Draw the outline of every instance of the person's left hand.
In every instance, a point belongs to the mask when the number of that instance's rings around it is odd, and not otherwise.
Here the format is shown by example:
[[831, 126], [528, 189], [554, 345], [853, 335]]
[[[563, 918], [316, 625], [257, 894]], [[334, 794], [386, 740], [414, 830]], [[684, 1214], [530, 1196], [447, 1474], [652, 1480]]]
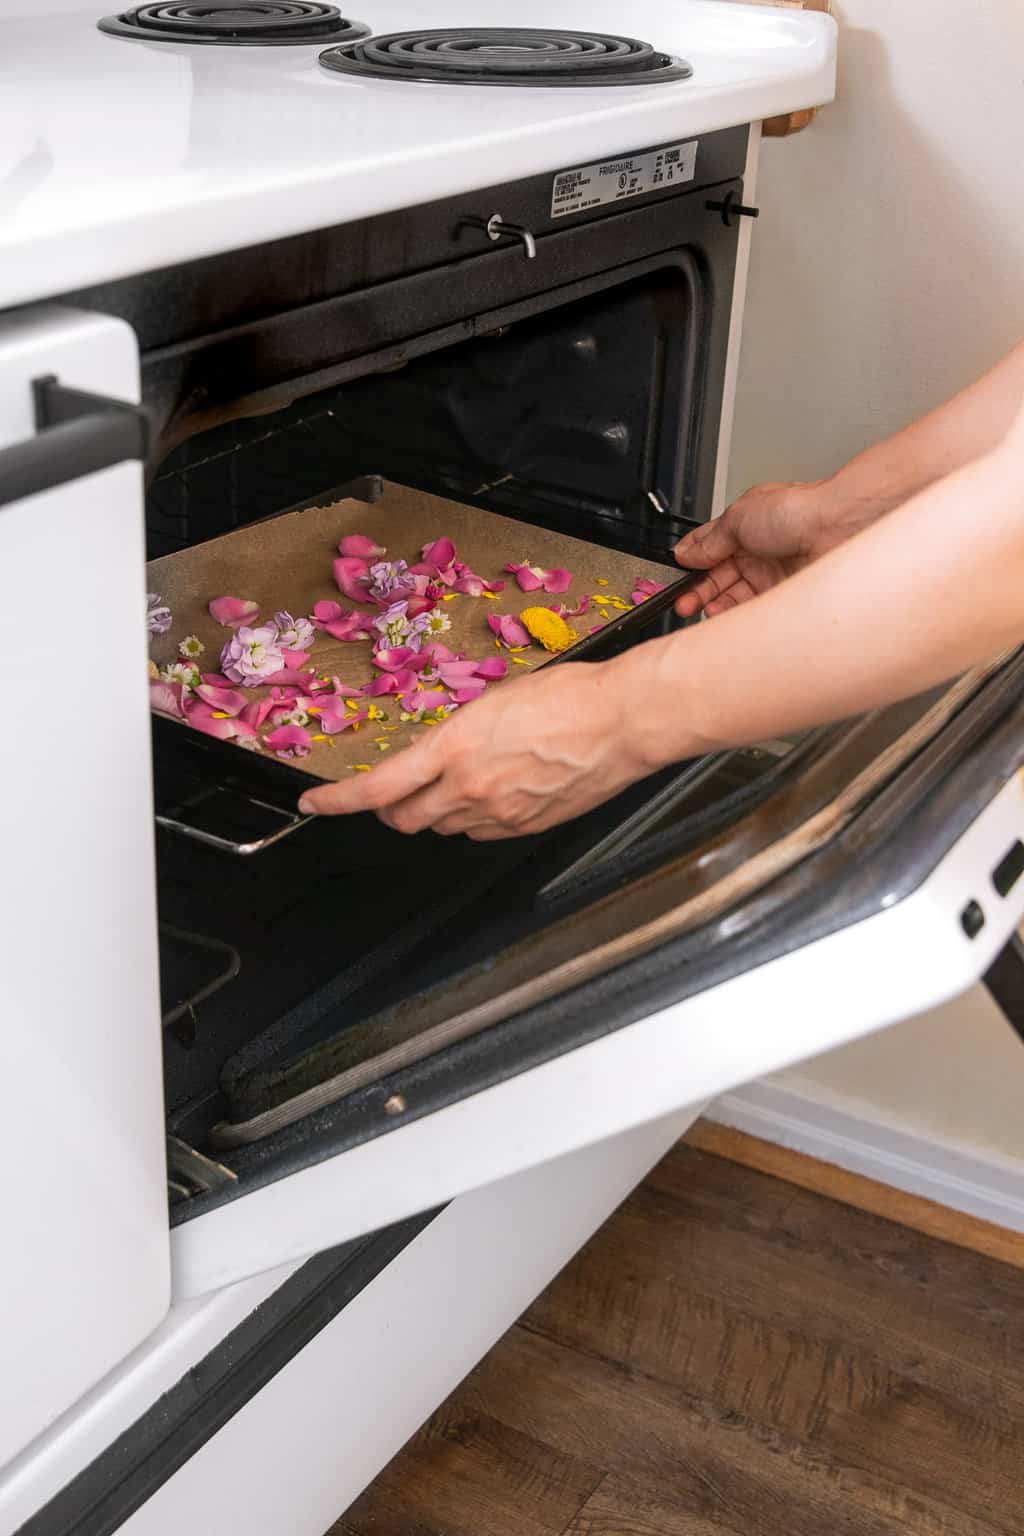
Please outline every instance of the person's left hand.
[[660, 765], [646, 760], [627, 719], [627, 692], [613, 663], [565, 663], [516, 680], [515, 687], [499, 686], [434, 728], [424, 729], [415, 745], [384, 758], [371, 772], [304, 793], [299, 810], [329, 815], [372, 810], [391, 828], [407, 834], [430, 828], [443, 835], [461, 833], [481, 842], [535, 833], [584, 813]]

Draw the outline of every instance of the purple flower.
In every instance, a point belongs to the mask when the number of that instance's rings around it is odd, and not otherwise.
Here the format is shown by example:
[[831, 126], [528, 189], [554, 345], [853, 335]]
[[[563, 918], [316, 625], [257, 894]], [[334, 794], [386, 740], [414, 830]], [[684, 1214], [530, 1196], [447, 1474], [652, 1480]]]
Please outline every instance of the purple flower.
[[380, 561], [370, 566], [369, 571], [370, 582], [369, 595], [381, 602], [397, 592], [407, 593], [413, 590], [414, 582], [408, 571], [407, 561], [399, 560], [394, 562]]
[[244, 686], [257, 686], [285, 668], [285, 660], [278, 642], [278, 633], [274, 624], [256, 628], [240, 627], [225, 644], [221, 656], [221, 672], [234, 684]]
[[147, 593], [147, 630], [149, 635], [162, 634], [169, 630], [173, 622], [171, 611], [168, 607], [163, 605], [161, 597], [154, 593]]
[[390, 650], [408, 646], [414, 650], [419, 650], [419, 643], [413, 643], [413, 627], [408, 617], [408, 601], [401, 601], [391, 605], [374, 620], [374, 626], [382, 637], [382, 648]]
[[315, 638], [314, 626], [307, 617], [294, 618], [288, 611], [279, 611], [274, 616], [274, 623], [277, 629], [277, 644], [284, 649], [290, 650], [309, 651]]

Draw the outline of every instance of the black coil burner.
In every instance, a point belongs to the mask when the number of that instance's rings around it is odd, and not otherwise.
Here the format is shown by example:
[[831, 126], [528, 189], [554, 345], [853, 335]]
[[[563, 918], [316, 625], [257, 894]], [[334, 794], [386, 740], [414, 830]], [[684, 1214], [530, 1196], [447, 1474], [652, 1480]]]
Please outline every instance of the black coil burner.
[[319, 57], [323, 67], [340, 72], [383, 79], [512, 86], [596, 86], [646, 84], [685, 79], [693, 73], [690, 65], [637, 40], [608, 34], [540, 29], [461, 28], [382, 35], [346, 46], [329, 48]]
[[120, 14], [101, 18], [98, 28], [113, 35], [145, 41], [238, 46], [260, 46], [348, 42], [368, 35], [370, 29], [363, 24], [345, 19], [334, 5], [314, 0], [219, 0], [208, 0], [204, 3], [173, 3], [147, 3]]

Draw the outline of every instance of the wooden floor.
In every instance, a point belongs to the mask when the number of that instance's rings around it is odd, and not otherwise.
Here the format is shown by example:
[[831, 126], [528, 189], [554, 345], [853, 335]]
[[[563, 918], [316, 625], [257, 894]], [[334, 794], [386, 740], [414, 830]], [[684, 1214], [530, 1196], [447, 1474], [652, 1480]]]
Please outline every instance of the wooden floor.
[[1021, 1536], [1024, 1531], [1024, 1272], [683, 1144], [671, 1153], [344, 1517], [329, 1536], [858, 1536]]

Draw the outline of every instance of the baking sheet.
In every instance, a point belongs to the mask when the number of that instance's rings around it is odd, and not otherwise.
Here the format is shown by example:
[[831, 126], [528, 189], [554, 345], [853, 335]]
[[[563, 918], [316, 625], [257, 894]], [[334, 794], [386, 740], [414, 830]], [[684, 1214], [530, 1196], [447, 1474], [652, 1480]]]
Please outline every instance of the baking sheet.
[[[454, 539], [458, 557], [486, 580], [505, 579], [506, 588], [494, 599], [461, 594], [439, 605], [452, 622], [442, 639], [453, 651], [479, 659], [496, 654], [494, 637], [486, 622], [489, 614], [517, 614], [525, 607], [563, 603], [572, 608], [584, 593], [617, 595], [627, 603], [636, 580], [649, 577], [662, 583], [672, 580], [672, 568], [385, 481], [383, 495], [373, 504], [348, 499], [279, 516], [149, 563], [148, 590], [159, 593], [174, 617], [168, 634], [153, 637], [149, 654], [159, 667], [178, 660], [177, 645], [186, 635], [196, 634], [207, 649], [199, 661], [200, 671], [218, 671], [221, 648], [231, 632], [209, 617], [208, 601], [225, 594], [258, 602], [265, 620], [284, 609], [297, 617], [311, 614], [315, 602], [331, 598], [347, 609], [353, 606], [338, 590], [331, 574], [339, 540], [347, 534], [364, 533], [387, 548], [387, 558], [418, 562], [422, 546], [443, 535]], [[328, 781], [346, 777], [358, 763], [373, 766], [383, 758], [374, 739], [383, 736], [394, 752], [433, 727], [399, 720], [401, 706], [388, 694], [372, 701], [389, 716], [385, 723], [368, 722], [313, 745], [310, 755], [299, 763], [303, 771]], [[342, 643], [318, 632], [309, 666], [358, 687], [375, 677], [369, 639]], [[503, 567], [508, 561], [571, 570], [573, 582], [566, 594], [524, 593]], [[516, 665], [505, 650], [509, 675], [487, 687], [505, 687], [553, 658], [536, 644], [518, 654], [528, 665]], [[602, 620], [596, 600], [582, 617], [566, 621], [584, 638]], [[266, 695], [267, 688], [246, 690], [254, 699]], [[399, 729], [384, 732], [383, 723]]]

